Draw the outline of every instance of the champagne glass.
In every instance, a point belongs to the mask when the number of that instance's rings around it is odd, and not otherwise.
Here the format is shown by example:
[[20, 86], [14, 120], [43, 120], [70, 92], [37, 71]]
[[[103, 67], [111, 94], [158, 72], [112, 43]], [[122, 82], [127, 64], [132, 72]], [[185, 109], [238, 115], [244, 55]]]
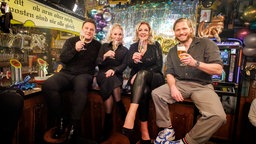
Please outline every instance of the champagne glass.
[[[141, 57], [144, 49], [143, 40], [140, 40], [139, 43], [138, 47], [138, 51], [141, 55]], [[140, 60], [137, 61], [140, 63], [142, 63], [142, 61]]]
[[[84, 44], [86, 44], [86, 40], [85, 35], [83, 31], [81, 31], [80, 34], [80, 39], [83, 43], [84, 41]], [[85, 47], [85, 45], [80, 49], [83, 50], [87, 50]]]
[[112, 48], [114, 52], [115, 52], [118, 47], [119, 46], [118, 41], [114, 40], [112, 43]]
[[[182, 44], [178, 44], [177, 46], [177, 50], [178, 56], [180, 59], [184, 57], [185, 56], [181, 56], [182, 53], [187, 53], [185, 46]], [[180, 66], [186, 66], [186, 64], [182, 63], [181, 62]]]
[[[114, 40], [112, 42], [112, 50], [115, 52], [117, 49], [119, 45], [118, 41]], [[115, 57], [111, 57], [109, 58], [115, 59]]]

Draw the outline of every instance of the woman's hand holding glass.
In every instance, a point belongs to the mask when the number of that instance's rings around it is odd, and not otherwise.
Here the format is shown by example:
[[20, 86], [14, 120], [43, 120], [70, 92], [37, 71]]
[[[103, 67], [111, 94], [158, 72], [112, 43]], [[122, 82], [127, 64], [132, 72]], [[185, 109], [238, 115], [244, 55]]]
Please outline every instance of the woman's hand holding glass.
[[105, 59], [106, 58], [116, 59], [115, 58], [115, 52], [112, 50], [110, 50], [108, 51], [104, 54]]
[[115, 40], [113, 40], [112, 43], [112, 50], [109, 57], [113, 59], [115, 59], [115, 52], [117, 49], [119, 45], [119, 42]]
[[142, 54], [138, 52], [135, 52], [133, 55], [132, 59], [135, 61], [133, 62], [137, 64], [138, 63], [142, 63], [141, 58], [142, 60]]

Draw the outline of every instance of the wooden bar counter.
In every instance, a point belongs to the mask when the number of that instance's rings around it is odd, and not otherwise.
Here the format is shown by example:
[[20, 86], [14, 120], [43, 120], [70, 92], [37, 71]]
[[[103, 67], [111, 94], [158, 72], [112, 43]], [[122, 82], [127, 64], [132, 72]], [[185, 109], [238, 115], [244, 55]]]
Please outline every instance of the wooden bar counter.
[[43, 137], [42, 136], [47, 127], [47, 110], [46, 105], [44, 101], [44, 99], [41, 94], [41, 88], [37, 88], [33, 90], [24, 91], [25, 96], [24, 97], [24, 105], [23, 112], [20, 117], [15, 135], [14, 134], [13, 144], [40, 144], [40, 141], [41, 143]]

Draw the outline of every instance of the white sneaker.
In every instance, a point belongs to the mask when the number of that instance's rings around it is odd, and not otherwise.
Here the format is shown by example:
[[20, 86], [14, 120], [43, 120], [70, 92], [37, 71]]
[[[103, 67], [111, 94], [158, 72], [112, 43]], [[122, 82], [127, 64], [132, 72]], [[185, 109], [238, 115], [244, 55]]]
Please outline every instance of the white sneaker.
[[168, 141], [161, 141], [161, 143], [159, 144], [183, 144], [185, 143], [181, 140], [174, 141], [170, 141], [166, 140]]
[[154, 142], [154, 144], [161, 144], [162, 141], [171, 141], [175, 139], [175, 132], [173, 128], [165, 128], [165, 129], [159, 132], [157, 137], [156, 138]]

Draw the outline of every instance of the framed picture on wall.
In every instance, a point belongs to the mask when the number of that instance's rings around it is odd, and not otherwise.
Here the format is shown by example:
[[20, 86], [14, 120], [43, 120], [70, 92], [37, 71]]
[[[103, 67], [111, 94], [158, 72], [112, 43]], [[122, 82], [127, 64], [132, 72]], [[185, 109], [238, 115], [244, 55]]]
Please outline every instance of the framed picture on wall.
[[235, 112], [236, 107], [237, 97], [231, 96], [227, 96], [223, 95], [222, 97], [221, 95], [221, 102], [226, 113], [230, 114], [234, 114]]
[[211, 21], [211, 18], [212, 14], [210, 13], [212, 13], [211, 9], [202, 9], [200, 13], [200, 22], [205, 21], [203, 22], [207, 22], [207, 23]]

